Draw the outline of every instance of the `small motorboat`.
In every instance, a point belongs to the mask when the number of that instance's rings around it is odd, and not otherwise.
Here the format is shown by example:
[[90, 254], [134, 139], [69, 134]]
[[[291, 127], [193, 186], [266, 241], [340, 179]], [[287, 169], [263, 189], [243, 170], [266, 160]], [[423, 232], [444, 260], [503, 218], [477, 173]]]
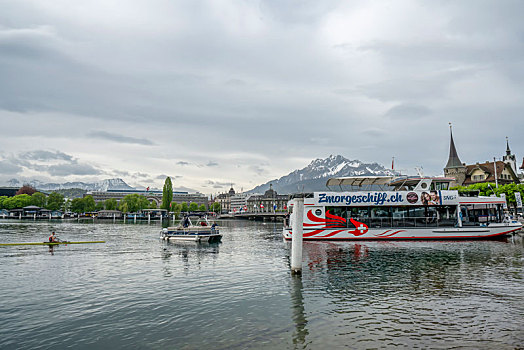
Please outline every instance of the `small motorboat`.
[[200, 214], [191, 214], [184, 217], [179, 226], [173, 227], [168, 227], [161, 230], [160, 235], [161, 239], [171, 241], [175, 240], [182, 241], [209, 242], [209, 243], [221, 241], [222, 236], [219, 232], [218, 225], [217, 227], [216, 223], [210, 224], [206, 215]]

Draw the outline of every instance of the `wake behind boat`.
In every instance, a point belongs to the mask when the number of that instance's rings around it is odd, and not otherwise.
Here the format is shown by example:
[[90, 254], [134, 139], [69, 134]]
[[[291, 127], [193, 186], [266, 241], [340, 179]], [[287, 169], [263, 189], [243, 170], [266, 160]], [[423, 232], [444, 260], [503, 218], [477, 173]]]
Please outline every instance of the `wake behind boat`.
[[[358, 188], [358, 191], [326, 192], [318, 192], [306, 194], [304, 200], [303, 239], [308, 240], [386, 240], [409, 239], [482, 239], [498, 237], [520, 230], [523, 225], [504, 213], [505, 199], [498, 197], [485, 197], [481, 196], [467, 197], [460, 196], [457, 190], [448, 190], [452, 178], [434, 177], [406, 177], [376, 176], [374, 177], [353, 177], [329, 179], [326, 185], [331, 186]], [[292, 211], [289, 222], [284, 226], [283, 233], [285, 239], [291, 240], [293, 223], [297, 219]], [[292, 209], [294, 201], [290, 200], [288, 207]], [[366, 185], [368, 190], [362, 190]]]
[[189, 214], [184, 217], [179, 226], [163, 228], [159, 235], [163, 240], [180, 241], [209, 242], [209, 243], [221, 241], [222, 236], [219, 232], [218, 226], [215, 223], [211, 224], [208, 220], [206, 215], [200, 214]]

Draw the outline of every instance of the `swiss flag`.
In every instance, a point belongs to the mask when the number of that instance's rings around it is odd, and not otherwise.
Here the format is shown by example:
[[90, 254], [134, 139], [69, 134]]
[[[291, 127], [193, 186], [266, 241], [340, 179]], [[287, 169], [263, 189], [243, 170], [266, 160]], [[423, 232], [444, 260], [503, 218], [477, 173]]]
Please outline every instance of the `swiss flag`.
[[264, 205], [262, 204], [260, 204], [260, 208], [264, 208]]

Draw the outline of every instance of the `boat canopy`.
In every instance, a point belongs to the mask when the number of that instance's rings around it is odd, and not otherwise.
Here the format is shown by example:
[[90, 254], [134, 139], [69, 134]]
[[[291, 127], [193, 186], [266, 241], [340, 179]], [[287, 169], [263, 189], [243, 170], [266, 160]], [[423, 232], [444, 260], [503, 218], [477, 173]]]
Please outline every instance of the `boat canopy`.
[[396, 177], [392, 176], [353, 176], [351, 177], [347, 177], [331, 178], [326, 182], [326, 186], [359, 186], [357, 187], [366, 186], [378, 185], [381, 186], [387, 185]]

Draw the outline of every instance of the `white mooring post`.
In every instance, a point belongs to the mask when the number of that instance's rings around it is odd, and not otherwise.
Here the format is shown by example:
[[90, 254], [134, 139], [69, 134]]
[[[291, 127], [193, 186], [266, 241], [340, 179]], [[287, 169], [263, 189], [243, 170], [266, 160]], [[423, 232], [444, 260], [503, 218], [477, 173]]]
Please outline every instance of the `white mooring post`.
[[151, 219], [151, 215], [149, 211], [148, 213], [148, 224], [150, 224]]
[[137, 218], [136, 212], [134, 215], [134, 224], [136, 224]]
[[36, 220], [36, 213], [34, 213], [34, 220]]
[[291, 259], [291, 274], [301, 274], [302, 270], [302, 259], [303, 237], [303, 226], [304, 204], [304, 198], [294, 198], [294, 206], [293, 210], [294, 214], [294, 218], [292, 228], [292, 236]]
[[117, 214], [113, 213], [113, 223], [115, 223], [116, 219], [116, 215]]

